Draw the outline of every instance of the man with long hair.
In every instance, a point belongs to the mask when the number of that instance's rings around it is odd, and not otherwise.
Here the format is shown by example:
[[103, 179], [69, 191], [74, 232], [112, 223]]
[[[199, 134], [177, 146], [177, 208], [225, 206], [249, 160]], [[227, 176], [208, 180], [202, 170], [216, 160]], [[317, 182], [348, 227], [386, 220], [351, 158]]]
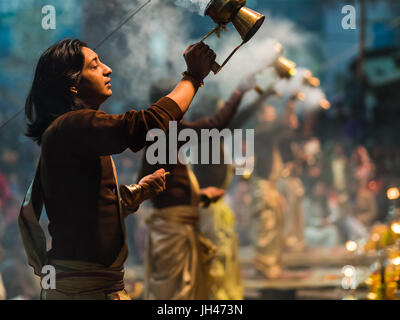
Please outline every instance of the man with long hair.
[[[203, 80], [209, 73], [216, 55], [204, 42], [189, 46], [184, 55], [187, 67], [184, 77], [170, 93], [156, 102], [148, 110], [139, 111], [131, 110], [121, 115], [111, 115], [99, 110], [100, 105], [111, 96], [111, 68], [101, 62], [97, 54], [79, 39], [66, 39], [58, 42], [46, 50], [39, 59], [31, 90], [26, 101], [26, 115], [29, 121], [26, 135], [36, 141], [41, 148], [41, 154], [34, 180], [26, 195], [19, 219], [20, 230], [29, 262], [38, 276], [43, 276], [42, 271], [45, 265], [52, 265], [56, 271], [55, 287], [43, 288], [40, 299], [130, 299], [123, 287], [124, 263], [128, 255], [126, 240], [124, 219], [129, 212], [125, 211], [120, 196], [115, 168], [111, 155], [120, 153], [128, 148], [136, 152], [147, 146], [146, 135], [150, 129], [159, 128], [166, 132], [170, 121], [179, 121], [187, 110]], [[161, 169], [140, 179], [136, 189], [140, 194], [136, 208], [144, 200], [150, 199], [165, 190], [165, 170]], [[43, 203], [49, 220], [49, 232], [52, 238], [51, 249], [47, 253], [45, 236], [39, 224]]]

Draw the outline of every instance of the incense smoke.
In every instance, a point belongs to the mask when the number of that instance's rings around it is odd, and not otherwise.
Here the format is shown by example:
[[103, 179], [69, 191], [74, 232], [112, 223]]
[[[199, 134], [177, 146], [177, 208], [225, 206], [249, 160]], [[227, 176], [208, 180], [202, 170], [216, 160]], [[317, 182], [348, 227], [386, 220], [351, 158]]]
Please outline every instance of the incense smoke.
[[[199, 41], [201, 37], [194, 39], [190, 37], [190, 32], [193, 27], [191, 23], [191, 15], [187, 12], [186, 8], [190, 10], [197, 6], [197, 13], [207, 5], [209, 1], [198, 1], [154, 0], [138, 14], [135, 18], [122, 28], [118, 36], [113, 37], [102, 50], [108, 47], [117, 51], [120, 42], [124, 44], [124, 55], [118, 58], [118, 62], [112, 64], [115, 77], [122, 79], [117, 83], [126, 85], [123, 94], [125, 103], [135, 100], [136, 107], [143, 108], [149, 104], [148, 97], [149, 89], [152, 83], [163, 77], [172, 77], [178, 81], [182, 72], [186, 70], [186, 65], [182, 54], [188, 46]], [[314, 51], [310, 45], [319, 42], [312, 34], [304, 31], [297, 25], [287, 19], [273, 18], [266, 12], [260, 12], [266, 15], [266, 20], [256, 35], [238, 51], [220, 73], [215, 76], [212, 72], [205, 80], [205, 87], [200, 89], [193, 103], [194, 107], [190, 109], [199, 108], [195, 105], [202, 100], [202, 96], [212, 95], [227, 99], [242, 79], [250, 73], [261, 69], [271, 62], [276, 53], [273, 48], [276, 41], [282, 43], [284, 50], [284, 56], [296, 62], [298, 66], [310, 68], [314, 62]], [[220, 39], [214, 35], [205, 41], [217, 54], [217, 62], [221, 64], [233, 49], [241, 43], [241, 38], [230, 23], [227, 31], [222, 33]], [[142, 3], [142, 1], [126, 2], [119, 0], [112, 5], [124, 13], [116, 16], [110, 25], [115, 26], [121, 21], [123, 16]], [[265, 88], [271, 83], [276, 81], [276, 76], [270, 71], [260, 85]], [[244, 104], [248, 103], [257, 98], [257, 94], [253, 92], [245, 95]], [[114, 90], [116, 96], [121, 88], [117, 85]], [[283, 96], [290, 95], [289, 90], [282, 91]], [[285, 87], [285, 82], [280, 80], [281, 86]], [[185, 8], [177, 7], [177, 3]], [[205, 34], [212, 29], [203, 31]], [[116, 41], [122, 37], [123, 41]]]
[[208, 4], [212, 0], [175, 0], [174, 3], [176, 5], [189, 10], [190, 11], [198, 14], [202, 16], [204, 16], [205, 10]]

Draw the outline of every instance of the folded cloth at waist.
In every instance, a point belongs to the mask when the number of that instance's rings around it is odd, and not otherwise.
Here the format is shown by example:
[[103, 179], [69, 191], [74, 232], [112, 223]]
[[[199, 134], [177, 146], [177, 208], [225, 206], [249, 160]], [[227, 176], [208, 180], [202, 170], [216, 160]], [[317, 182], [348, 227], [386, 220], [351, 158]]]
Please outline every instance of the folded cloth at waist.
[[155, 208], [148, 219], [146, 219], [146, 224], [151, 224], [154, 220], [159, 219], [163, 219], [169, 222], [181, 223], [182, 224], [187, 224], [195, 226], [198, 224], [199, 218], [199, 211], [198, 207], [192, 206], [170, 206], [172, 207], [160, 208]]
[[63, 260], [49, 260], [49, 265], [53, 266], [56, 270], [56, 290], [63, 293], [70, 294], [103, 293], [109, 293], [124, 290], [124, 267], [107, 267], [99, 264], [81, 261]]

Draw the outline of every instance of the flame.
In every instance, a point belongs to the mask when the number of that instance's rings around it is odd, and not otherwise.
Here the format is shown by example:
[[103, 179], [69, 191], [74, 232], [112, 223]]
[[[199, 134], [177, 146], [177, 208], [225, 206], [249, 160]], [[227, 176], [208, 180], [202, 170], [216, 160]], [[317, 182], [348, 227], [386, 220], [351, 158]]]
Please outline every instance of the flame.
[[395, 200], [399, 198], [400, 194], [399, 189], [396, 187], [392, 187], [387, 190], [387, 198], [390, 200]]
[[357, 250], [358, 246], [356, 242], [354, 241], [347, 241], [345, 247], [346, 245], [346, 249], [351, 252], [353, 252]]
[[400, 223], [398, 222], [394, 222], [393, 224], [392, 222], [391, 229], [395, 234], [400, 234]]
[[400, 264], [400, 256], [395, 258], [392, 260], [392, 263], [397, 266], [399, 266]]

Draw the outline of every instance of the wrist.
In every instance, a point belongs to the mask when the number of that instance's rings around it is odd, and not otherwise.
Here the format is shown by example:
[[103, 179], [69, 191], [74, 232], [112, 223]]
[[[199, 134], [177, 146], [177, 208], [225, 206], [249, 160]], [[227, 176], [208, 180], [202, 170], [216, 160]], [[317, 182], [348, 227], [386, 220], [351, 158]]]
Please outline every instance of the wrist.
[[144, 191], [143, 187], [139, 184], [133, 184], [129, 186], [121, 185], [120, 190], [120, 192], [122, 200], [128, 209], [132, 210], [136, 210], [139, 205], [143, 202], [143, 191]]
[[198, 87], [199, 88], [204, 86], [203, 78], [202, 80], [201, 77], [195, 75], [189, 71], [186, 71], [182, 73], [183, 79], [191, 81], [194, 85], [197, 91]]

